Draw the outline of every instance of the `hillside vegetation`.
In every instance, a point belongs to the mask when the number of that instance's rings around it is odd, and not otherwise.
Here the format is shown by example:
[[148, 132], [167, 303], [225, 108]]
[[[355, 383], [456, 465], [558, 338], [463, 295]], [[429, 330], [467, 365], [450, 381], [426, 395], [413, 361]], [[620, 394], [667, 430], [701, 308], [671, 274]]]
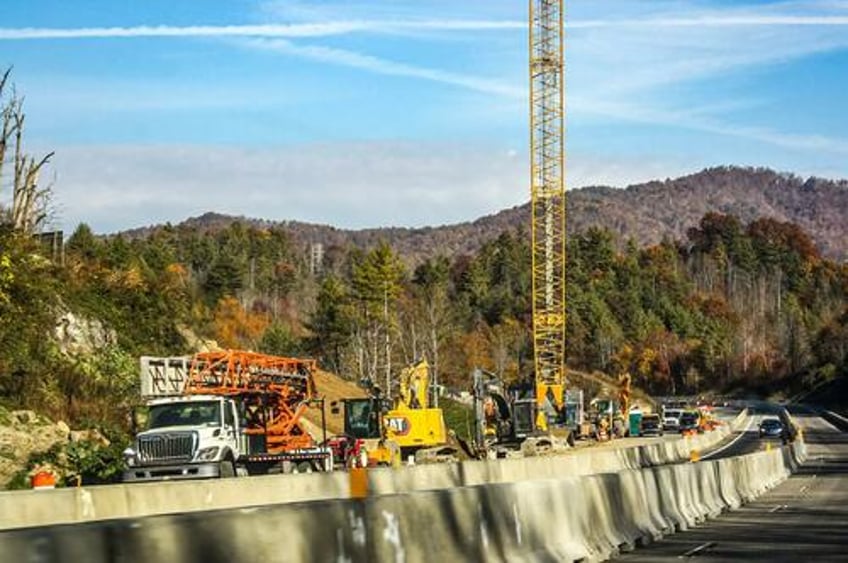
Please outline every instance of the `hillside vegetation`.
[[[117, 407], [130, 403], [135, 389], [136, 356], [186, 352], [180, 326], [213, 338], [222, 346], [256, 349], [271, 353], [315, 355], [325, 368], [355, 381], [370, 379], [380, 384], [417, 356], [427, 355], [442, 383], [467, 390], [469, 373], [478, 365], [513, 380], [531, 376], [529, 250], [525, 233], [505, 231], [474, 254], [430, 259], [409, 271], [398, 253], [386, 243], [369, 250], [349, 246], [328, 261], [323, 273], [313, 273], [285, 229], [251, 228], [236, 222], [212, 235], [186, 225], [158, 230], [146, 238], [96, 237], [83, 225], [68, 240], [64, 267], [42, 258], [33, 242], [10, 231], [3, 235], [0, 307], [5, 321], [0, 329], [0, 398], [13, 407], [36, 406], [64, 419], [122, 420]], [[796, 225], [762, 218], [746, 225], [730, 215], [707, 214], [684, 240], [643, 247], [619, 239], [609, 230], [595, 228], [571, 236], [568, 243], [568, 359], [572, 368], [613, 373], [630, 370], [639, 386], [658, 393], [737, 388], [777, 390], [845, 372], [848, 267], [822, 257], [809, 236]], [[68, 354], [50, 337], [61, 313], [69, 310], [105, 325], [97, 348], [82, 355]]]

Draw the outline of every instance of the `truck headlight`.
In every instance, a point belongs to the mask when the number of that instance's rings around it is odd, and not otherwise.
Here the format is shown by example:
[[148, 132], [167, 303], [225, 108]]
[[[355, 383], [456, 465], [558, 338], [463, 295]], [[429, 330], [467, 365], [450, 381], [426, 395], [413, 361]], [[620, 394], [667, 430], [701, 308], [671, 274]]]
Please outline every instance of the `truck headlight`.
[[136, 465], [137, 461], [137, 454], [132, 448], [128, 447], [122, 453], [125, 462], [128, 467], [132, 467]]
[[220, 449], [217, 445], [212, 447], [209, 447], [199, 450], [196, 457], [197, 461], [211, 461], [216, 459], [218, 455]]

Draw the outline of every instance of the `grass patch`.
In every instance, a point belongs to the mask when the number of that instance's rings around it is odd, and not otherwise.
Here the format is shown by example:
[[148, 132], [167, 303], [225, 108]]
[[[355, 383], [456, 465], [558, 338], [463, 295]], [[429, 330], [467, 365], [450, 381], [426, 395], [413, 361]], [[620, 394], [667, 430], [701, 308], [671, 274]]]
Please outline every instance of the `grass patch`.
[[10, 413], [7, 409], [0, 405], [0, 426], [11, 426], [12, 422], [12, 418]]

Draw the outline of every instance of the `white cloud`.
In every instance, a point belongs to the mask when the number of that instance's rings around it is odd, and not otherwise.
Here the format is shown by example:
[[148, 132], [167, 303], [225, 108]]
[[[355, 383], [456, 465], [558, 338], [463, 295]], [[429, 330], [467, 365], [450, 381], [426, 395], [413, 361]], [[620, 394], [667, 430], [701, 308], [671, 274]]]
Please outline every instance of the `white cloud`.
[[243, 149], [227, 147], [172, 146], [58, 147], [55, 165], [60, 172], [55, 189], [66, 229], [83, 220], [102, 232], [167, 220], [175, 221], [210, 210], [273, 219], [292, 219], [327, 223], [342, 227], [429, 225], [453, 222], [496, 211], [525, 199], [524, 165], [501, 149], [386, 142], [289, 146], [272, 149]]
[[[272, 149], [244, 149], [229, 147], [163, 146], [58, 147], [54, 166], [59, 172], [55, 190], [60, 226], [70, 231], [78, 222], [86, 222], [101, 233], [167, 221], [175, 222], [209, 211], [277, 220], [298, 220], [329, 224], [343, 228], [439, 225], [471, 220], [528, 201], [527, 155], [507, 147], [446, 145], [431, 143], [351, 142], [283, 147]], [[577, 153], [568, 159], [568, 184], [572, 188], [588, 185], [624, 185], [695, 170], [699, 164], [665, 161], [654, 156], [620, 157]]]

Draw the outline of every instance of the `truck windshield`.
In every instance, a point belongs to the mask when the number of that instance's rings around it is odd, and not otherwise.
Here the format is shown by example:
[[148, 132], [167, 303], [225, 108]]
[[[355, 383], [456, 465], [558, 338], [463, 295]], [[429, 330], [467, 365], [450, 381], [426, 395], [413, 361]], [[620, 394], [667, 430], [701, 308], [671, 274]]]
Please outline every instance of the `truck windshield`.
[[150, 406], [148, 421], [149, 429], [174, 426], [194, 426], [207, 424], [220, 425], [220, 402], [216, 401], [173, 403]]

